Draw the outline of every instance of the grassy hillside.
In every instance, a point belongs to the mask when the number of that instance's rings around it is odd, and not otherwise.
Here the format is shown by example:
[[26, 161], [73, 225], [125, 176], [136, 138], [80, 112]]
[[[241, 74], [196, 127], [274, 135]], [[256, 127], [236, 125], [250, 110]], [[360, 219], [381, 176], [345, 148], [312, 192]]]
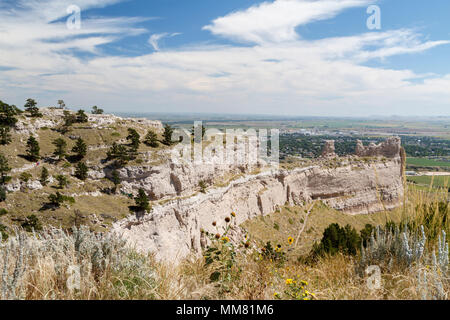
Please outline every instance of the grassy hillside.
[[[5, 201], [0, 202], [0, 208], [7, 211], [0, 218], [0, 224], [6, 227], [6, 232], [10, 232], [16, 226], [22, 225], [28, 216], [35, 215], [41, 224], [56, 227], [68, 228], [76, 224], [85, 224], [93, 230], [104, 231], [108, 229], [111, 223], [130, 214], [130, 207], [135, 203], [131, 198], [118, 194], [111, 194], [109, 190], [113, 188], [114, 184], [106, 178], [81, 180], [75, 176], [75, 170], [78, 162], [85, 162], [89, 170], [100, 171], [106, 166], [111, 165], [112, 161], [107, 159], [107, 152], [113, 143], [128, 145], [127, 137], [129, 128], [135, 129], [141, 136], [142, 142], [150, 127], [142, 123], [118, 118], [112, 123], [97, 128], [95, 122], [75, 123], [70, 126], [67, 132], [60, 132], [63, 121], [62, 116], [46, 112], [42, 118], [31, 118], [24, 113], [16, 116], [17, 120], [25, 124], [31, 132], [10, 130], [11, 140], [8, 144], [0, 146], [0, 151], [6, 158], [11, 171], [6, 174], [10, 177], [9, 183], [19, 184], [20, 190], [8, 193]], [[161, 160], [160, 152], [170, 148], [160, 143], [158, 147], [150, 147], [141, 142], [137, 152], [135, 158], [128, 161], [128, 165], [151, 164], [159, 164]], [[29, 189], [23, 179], [25, 173], [29, 182], [39, 180], [44, 167], [48, 170], [50, 179], [48, 185], [36, 190]], [[31, 133], [37, 139], [40, 149], [38, 161], [31, 161], [27, 156], [27, 141]], [[50, 208], [48, 196], [57, 192], [68, 197], [73, 197], [75, 201], [63, 203], [59, 208]], [[72, 149], [79, 137], [87, 144], [87, 155], [82, 159], [75, 159]], [[60, 138], [66, 142], [66, 157], [60, 161], [54, 156], [55, 146], [53, 142]], [[60, 189], [56, 180], [56, 175], [64, 175], [70, 184]], [[42, 126], [34, 127], [37, 121], [45, 123], [53, 120], [59, 121], [58, 125], [51, 127]], [[162, 141], [162, 132], [157, 132], [157, 138]]]

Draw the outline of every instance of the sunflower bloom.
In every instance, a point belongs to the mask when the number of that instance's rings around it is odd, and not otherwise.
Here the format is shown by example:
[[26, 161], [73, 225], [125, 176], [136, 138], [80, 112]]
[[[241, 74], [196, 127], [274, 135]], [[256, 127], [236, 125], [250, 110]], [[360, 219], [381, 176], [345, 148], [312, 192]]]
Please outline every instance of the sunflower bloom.
[[288, 244], [291, 245], [295, 242], [294, 241], [293, 237], [289, 237], [288, 240]]

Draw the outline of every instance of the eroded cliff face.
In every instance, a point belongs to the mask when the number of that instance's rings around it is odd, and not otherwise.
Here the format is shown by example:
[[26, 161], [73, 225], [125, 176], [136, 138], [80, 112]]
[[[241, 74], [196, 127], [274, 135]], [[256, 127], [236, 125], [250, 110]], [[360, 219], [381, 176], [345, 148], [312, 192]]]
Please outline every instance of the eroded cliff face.
[[[333, 208], [352, 214], [366, 214], [396, 207], [401, 203], [403, 197], [402, 166], [399, 140], [392, 140], [377, 149], [377, 153], [384, 158], [374, 158], [369, 161], [354, 157], [327, 159], [315, 166], [290, 170], [271, 170], [252, 175], [245, 175], [226, 186], [209, 189], [206, 194], [199, 194], [174, 200], [162, 205], [156, 205], [151, 213], [141, 218], [132, 217], [118, 222], [113, 226], [113, 231], [120, 233], [128, 240], [129, 244], [144, 252], [154, 252], [159, 260], [178, 261], [192, 253], [199, 254], [206, 241], [202, 237], [201, 229], [214, 233], [217, 229], [211, 224], [215, 221], [220, 229], [225, 223], [225, 217], [234, 211], [238, 214], [235, 222], [238, 226], [245, 221], [260, 215], [265, 215], [275, 212], [278, 207], [288, 204], [295, 205], [316, 200], [320, 200]], [[180, 190], [176, 194], [185, 194], [189, 189], [182, 186], [194, 186], [191, 182], [187, 183], [192, 172], [185, 170], [185, 177], [179, 167], [176, 172]], [[204, 166], [197, 171], [212, 172]], [[162, 185], [164, 181], [156, 182]], [[388, 151], [383, 153], [384, 147]]]

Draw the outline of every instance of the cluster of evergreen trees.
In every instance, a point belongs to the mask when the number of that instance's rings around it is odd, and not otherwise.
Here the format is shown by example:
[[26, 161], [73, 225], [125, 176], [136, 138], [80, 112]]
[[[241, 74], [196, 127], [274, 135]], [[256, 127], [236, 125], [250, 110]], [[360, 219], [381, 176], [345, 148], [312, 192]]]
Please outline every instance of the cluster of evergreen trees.
[[[12, 127], [14, 127], [18, 120], [16, 117], [22, 113], [22, 111], [14, 105], [9, 105], [0, 100], [0, 145], [6, 145], [12, 142], [12, 138], [10, 132]], [[0, 202], [5, 201], [7, 194], [5, 184], [10, 181], [11, 177], [8, 175], [11, 170], [11, 168], [6, 157], [3, 153], [0, 153]]]
[[325, 229], [320, 243], [315, 243], [313, 247], [312, 254], [313, 257], [323, 256], [325, 254], [334, 255], [338, 253], [349, 255], [356, 255], [361, 247], [361, 245], [366, 246], [374, 229], [373, 225], [366, 224], [365, 228], [360, 231], [360, 234], [357, 233], [356, 229], [347, 224], [345, 227], [341, 227], [336, 223], [331, 224]]
[[[107, 153], [107, 160], [115, 160], [115, 167], [123, 167], [129, 161], [135, 159], [139, 148], [141, 143], [141, 137], [139, 133], [133, 128], [129, 128], [128, 133], [127, 140], [130, 142], [126, 145], [115, 143], [113, 144]], [[159, 142], [158, 137], [154, 130], [150, 129], [144, 138], [143, 143], [151, 147], [155, 148], [159, 146]], [[170, 125], [165, 125], [163, 135], [163, 139], [161, 142], [166, 145], [170, 145], [173, 144], [172, 137], [174, 130]]]
[[[11, 128], [15, 126], [18, 120], [17, 116], [25, 112], [27, 116], [35, 118], [43, 116], [34, 99], [27, 99], [23, 111], [13, 105], [8, 105], [0, 100], [0, 145], [6, 145], [10, 143], [12, 138], [10, 132]], [[59, 162], [67, 158], [76, 163], [75, 168], [75, 177], [81, 180], [86, 180], [88, 176], [88, 168], [83, 159], [87, 156], [88, 146], [80, 136], [76, 141], [69, 156], [68, 144], [65, 138], [61, 137], [52, 141], [54, 148], [53, 155]], [[127, 138], [130, 142], [127, 146], [114, 143], [108, 153], [108, 158], [115, 159], [119, 166], [136, 157], [141, 141], [141, 137], [135, 129], [129, 128]], [[89, 119], [83, 110], [74, 113], [64, 110], [63, 124], [59, 131], [64, 134], [69, 131], [71, 126], [76, 123], [87, 123]], [[0, 152], [0, 202], [6, 200], [5, 184], [11, 180], [9, 174], [11, 168], [5, 155]], [[36, 162], [41, 159], [41, 149], [38, 140], [31, 134], [27, 140], [25, 158], [30, 161]], [[148, 196], [144, 189], [139, 189], [138, 195], [134, 198], [136, 205], [134, 209], [140, 212], [148, 212], [151, 208]], [[49, 204], [54, 207], [60, 207], [65, 201], [74, 202], [74, 198], [63, 195], [59, 191], [48, 196]], [[155, 148], [159, 146], [158, 135], [150, 129], [142, 141], [147, 145]], [[173, 130], [171, 126], [165, 125], [162, 143], [171, 146]], [[57, 183], [57, 189], [62, 190], [69, 185], [69, 179], [61, 174], [54, 177]], [[41, 171], [39, 180], [43, 186], [48, 185], [50, 176], [49, 170], [44, 166]], [[114, 193], [121, 182], [120, 176], [116, 168], [112, 174], [111, 180], [114, 185]], [[25, 227], [29, 229], [38, 227], [39, 223], [34, 217], [28, 219]], [[33, 176], [25, 171], [20, 177], [21, 181], [28, 182]], [[94, 106], [91, 113], [98, 115], [103, 114], [104, 110]], [[59, 109], [65, 109], [65, 104], [63, 100], [58, 100]]]

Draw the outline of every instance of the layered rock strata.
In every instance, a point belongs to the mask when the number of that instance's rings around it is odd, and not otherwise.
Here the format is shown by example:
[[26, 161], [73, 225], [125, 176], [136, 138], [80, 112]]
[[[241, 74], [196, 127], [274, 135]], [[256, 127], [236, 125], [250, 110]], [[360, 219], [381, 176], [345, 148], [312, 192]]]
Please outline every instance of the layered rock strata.
[[[154, 207], [151, 213], [141, 218], [131, 217], [116, 223], [112, 230], [121, 234], [128, 240], [129, 244], [144, 252], [154, 252], [157, 258], [163, 260], [178, 261], [191, 253], [199, 254], [206, 240], [202, 238], [201, 230], [217, 233], [212, 224], [216, 222], [219, 229], [225, 226], [225, 217], [234, 211], [237, 215], [235, 222], [238, 225], [249, 219], [274, 212], [282, 205], [297, 205], [316, 200], [322, 201], [331, 207], [352, 214], [367, 214], [383, 210], [388, 210], [400, 205], [403, 197], [402, 164], [399, 140], [391, 138], [389, 141], [370, 149], [372, 153], [384, 157], [369, 161], [355, 157], [339, 158], [333, 166], [323, 164], [291, 170], [272, 170], [253, 175], [245, 175], [226, 186], [209, 189], [206, 194], [199, 193], [190, 197], [186, 196]], [[177, 171], [178, 175], [175, 180], [180, 182], [177, 188], [180, 194], [194, 186], [189, 180], [192, 172], [186, 171], [187, 178]], [[152, 189], [153, 194], [163, 195], [164, 183], [158, 183], [158, 187]], [[155, 193], [155, 189], [161, 190]]]

